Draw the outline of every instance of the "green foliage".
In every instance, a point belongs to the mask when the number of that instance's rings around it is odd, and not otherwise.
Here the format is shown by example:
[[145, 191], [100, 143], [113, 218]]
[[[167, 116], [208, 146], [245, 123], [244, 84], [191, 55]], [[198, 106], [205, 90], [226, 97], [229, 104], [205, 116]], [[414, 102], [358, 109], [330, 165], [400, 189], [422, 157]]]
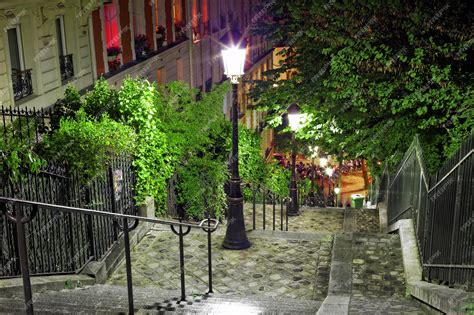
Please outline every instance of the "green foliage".
[[86, 94], [84, 98], [84, 102], [83, 107], [86, 113], [93, 117], [99, 117], [106, 112], [111, 118], [115, 120], [119, 118], [119, 107], [118, 92], [110, 87], [107, 81], [102, 77], [95, 83], [93, 90]]
[[289, 188], [291, 176], [291, 171], [281, 167], [275, 163], [267, 165], [267, 174], [265, 182], [264, 181], [265, 186], [273, 192], [281, 196], [285, 196], [285, 197], [289, 196]]
[[[281, 68], [264, 73], [268, 81], [256, 81], [252, 94], [261, 109], [272, 112], [267, 119], [271, 126], [279, 125], [289, 103], [297, 102], [309, 116], [307, 125], [297, 134], [298, 138], [314, 140], [329, 153], [350, 158], [364, 158], [374, 167], [380, 159], [392, 167], [397, 165], [415, 135], [419, 134], [430, 171], [436, 170], [459, 146], [473, 130], [474, 120], [473, 106], [474, 92], [472, 88], [474, 56], [473, 25], [474, 9], [469, 1], [458, 1], [455, 6], [440, 0], [431, 2], [398, 0], [387, 2], [367, 1], [357, 2], [351, 1], [301, 0], [291, 1], [277, 0], [266, 12], [269, 18], [261, 18], [254, 32], [286, 47], [281, 52], [283, 59]], [[278, 87], [273, 86], [281, 73], [293, 72], [291, 79], [279, 82]]]
[[52, 115], [51, 120], [51, 124], [52, 130], [56, 130], [59, 126], [61, 118], [71, 117], [75, 117], [75, 113], [82, 107], [82, 103], [80, 95], [73, 85], [67, 85], [64, 96], [62, 99], [57, 100], [53, 107]]
[[158, 210], [163, 213], [164, 206], [166, 202], [166, 193], [167, 181], [171, 176], [173, 172], [173, 164], [175, 160], [169, 149], [167, 137], [160, 127], [162, 123], [158, 115], [158, 107], [162, 104], [157, 104], [158, 96], [156, 85], [149, 82], [140, 80], [126, 79], [123, 83], [122, 87], [118, 94], [119, 106], [119, 111], [124, 122], [132, 127], [138, 135], [136, 150], [134, 152], [134, 158], [133, 163], [136, 173], [136, 193], [138, 202], [142, 202], [146, 196], [150, 196], [154, 197]]
[[226, 205], [227, 199], [226, 195], [224, 191], [224, 186], [229, 177], [226, 166], [222, 161], [213, 159], [208, 156], [197, 157], [193, 156], [188, 159], [185, 165], [178, 167], [177, 171], [178, 177], [178, 202], [186, 211], [188, 217], [199, 220], [203, 219], [206, 212], [219, 219], [222, 215], [222, 211]]
[[27, 123], [25, 118], [15, 119], [11, 124], [6, 125], [3, 136], [0, 139], [0, 179], [3, 185], [10, 183], [14, 185], [18, 184], [23, 180], [26, 173], [38, 173], [42, 165], [45, 165], [45, 160], [37, 154], [37, 146], [34, 137], [27, 128]]
[[83, 181], [87, 183], [88, 181], [104, 174], [107, 167], [112, 160], [120, 155], [133, 153], [136, 137], [132, 129], [112, 120], [106, 114], [99, 119], [89, 118], [82, 108], [76, 114], [75, 119], [69, 118], [65, 118], [61, 119], [58, 129], [51, 135], [45, 139], [43, 145], [44, 155], [47, 160], [60, 163], [67, 162], [71, 170], [77, 171]]
[[254, 184], [263, 183], [267, 171], [267, 167], [263, 157], [260, 142], [261, 138], [258, 134], [241, 125], [239, 128], [239, 170], [242, 180], [247, 183]]

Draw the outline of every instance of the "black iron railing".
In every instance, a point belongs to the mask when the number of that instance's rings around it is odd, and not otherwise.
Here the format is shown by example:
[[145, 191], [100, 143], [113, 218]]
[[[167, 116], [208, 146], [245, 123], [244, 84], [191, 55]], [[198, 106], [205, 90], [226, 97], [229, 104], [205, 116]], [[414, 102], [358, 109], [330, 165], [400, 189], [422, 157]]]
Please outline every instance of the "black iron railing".
[[[202, 229], [207, 233], [208, 243], [208, 280], [209, 292], [212, 292], [211, 234], [217, 229], [219, 222], [209, 217], [198, 224], [185, 222], [142, 217], [133, 215], [114, 213], [82, 208], [63, 206], [4, 197], [0, 197], [0, 205], [3, 215], [10, 221], [16, 225], [16, 237], [18, 245], [18, 254], [23, 282], [24, 296], [26, 312], [33, 315], [34, 306], [33, 304], [29, 265], [26, 226], [39, 214], [45, 211], [89, 217], [98, 217], [107, 219], [110, 226], [115, 225], [123, 232], [124, 238], [125, 255], [129, 311], [130, 314], [134, 314], [135, 310], [133, 297], [133, 284], [132, 280], [129, 233], [137, 227], [140, 221], [165, 225], [170, 227], [174, 234], [178, 235], [179, 243], [180, 277], [181, 283], [181, 299], [183, 302], [186, 298], [185, 280], [184, 237], [193, 229]], [[90, 259], [95, 259], [91, 255]], [[88, 254], [93, 255], [92, 251]]]
[[33, 94], [32, 75], [31, 77], [32, 69], [25, 70], [21, 70], [13, 69], [12, 72], [12, 83], [14, 96], [14, 100], [17, 101], [30, 95]]
[[474, 133], [461, 147], [457, 153], [433, 176], [429, 176], [426, 169], [420, 144], [417, 137], [413, 142], [393, 177], [389, 177], [388, 172], [384, 173], [381, 180], [377, 201], [384, 201], [384, 196], [388, 196], [387, 205], [389, 225], [403, 218], [412, 218], [414, 222], [417, 240], [423, 267], [423, 278], [428, 281], [434, 281], [451, 286], [461, 286], [469, 290], [473, 290], [474, 264], [474, 196], [473, 192], [474, 144]]
[[[244, 184], [243, 187], [251, 192], [252, 212], [252, 229], [255, 230], [258, 228], [257, 223], [257, 215], [262, 215], [262, 229], [265, 230], [269, 227], [267, 223], [268, 217], [271, 219], [269, 229], [274, 230], [288, 231], [288, 214], [287, 212], [289, 197], [284, 197], [272, 192], [271, 190], [261, 185]], [[258, 211], [257, 207], [261, 207], [261, 212]]]
[[69, 79], [73, 77], [74, 75], [73, 57], [72, 53], [67, 55], [61, 55], [59, 58], [60, 62], [60, 66], [61, 80], [64, 81]]
[[[0, 181], [0, 196], [5, 197], [29, 200], [51, 204], [91, 209], [106, 212], [136, 215], [134, 185], [135, 181], [130, 158], [125, 156], [114, 160], [102, 176], [86, 184], [76, 172], [70, 172], [66, 164], [49, 163], [41, 168], [38, 174], [31, 174], [25, 171], [22, 180], [15, 186], [3, 177]], [[37, 275], [76, 273], [81, 270], [91, 257], [101, 259], [116, 242], [121, 233], [118, 227], [112, 224], [111, 219], [104, 217], [87, 217], [80, 215], [46, 211], [39, 212], [30, 223], [25, 227], [30, 264], [30, 273]], [[0, 112], [0, 136], [5, 143], [24, 143], [35, 153], [37, 146], [51, 129], [51, 125], [58, 124], [58, 118], [49, 111], [20, 110], [1, 107]], [[2, 246], [0, 253], [0, 278], [17, 277], [21, 275], [18, 257], [18, 244], [16, 240], [16, 226], [0, 215], [0, 239]]]

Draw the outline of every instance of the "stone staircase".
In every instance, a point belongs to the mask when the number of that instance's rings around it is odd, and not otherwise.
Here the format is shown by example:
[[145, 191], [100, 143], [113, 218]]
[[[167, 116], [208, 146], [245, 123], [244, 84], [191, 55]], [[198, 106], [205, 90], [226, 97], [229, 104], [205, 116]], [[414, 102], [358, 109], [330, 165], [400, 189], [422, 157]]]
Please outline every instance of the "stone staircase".
[[[223, 230], [213, 237], [214, 294], [201, 295], [207, 290], [205, 236], [191, 233], [185, 240], [187, 297], [185, 302], [179, 302], [179, 277], [176, 272], [179, 268], [175, 235], [155, 227], [132, 252], [135, 310], [140, 314], [359, 314], [426, 314], [425, 310], [406, 297], [402, 259], [399, 235], [379, 233], [378, 212], [374, 209], [355, 210], [351, 209], [307, 209], [300, 216], [291, 219], [298, 221], [289, 232], [281, 231], [258, 230], [249, 232], [249, 238], [253, 245], [250, 249], [243, 251], [224, 251], [220, 248], [223, 238]], [[71, 290], [49, 291], [34, 294], [35, 312], [40, 313], [77, 313], [116, 314], [129, 312], [123, 265], [110, 278], [108, 284], [88, 286]], [[23, 301], [20, 296], [16, 298], [0, 298], [0, 313], [17, 313], [23, 311]]]
[[[166, 290], [155, 287], [138, 287], [133, 289], [136, 314], [187, 314], [191, 313], [202, 314], [222, 314], [231, 312], [237, 314], [259, 314], [263, 313], [274, 314], [314, 314], [321, 305], [320, 301], [264, 297], [260, 296], [246, 296], [216, 295], [212, 294], [188, 296], [184, 302], [179, 302], [179, 292]], [[128, 312], [127, 290], [123, 286], [103, 285], [96, 285], [71, 290], [49, 291], [34, 295], [34, 301], [35, 313], [39, 314], [44, 313], [66, 314], [75, 313], [116, 314]], [[0, 298], [0, 312], [16, 314], [23, 312], [24, 304], [22, 298], [12, 298], [8, 299]]]

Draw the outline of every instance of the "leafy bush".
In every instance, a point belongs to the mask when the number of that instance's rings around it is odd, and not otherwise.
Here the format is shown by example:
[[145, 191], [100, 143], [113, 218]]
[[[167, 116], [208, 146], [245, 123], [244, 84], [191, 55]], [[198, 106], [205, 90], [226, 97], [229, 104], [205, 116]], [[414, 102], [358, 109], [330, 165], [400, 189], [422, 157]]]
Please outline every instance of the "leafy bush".
[[43, 145], [46, 158], [50, 161], [61, 162], [67, 162], [71, 170], [77, 171], [82, 181], [86, 182], [103, 174], [109, 164], [114, 158], [123, 154], [132, 153], [135, 145], [136, 136], [131, 128], [121, 124], [112, 120], [106, 115], [99, 119], [93, 119], [88, 117], [82, 108], [76, 114], [75, 119], [69, 118], [65, 118], [61, 119], [58, 129], [51, 135], [46, 138]]
[[191, 218], [200, 220], [204, 218], [204, 213], [206, 212], [219, 219], [222, 215], [222, 211], [226, 205], [227, 199], [224, 189], [224, 185], [228, 179], [228, 173], [225, 165], [222, 161], [214, 159], [208, 156], [199, 157], [195, 156], [187, 160], [185, 165], [178, 167], [178, 203], [184, 207], [187, 216]]
[[243, 126], [240, 126], [239, 131], [239, 169], [241, 178], [245, 182], [253, 184], [262, 183], [265, 179], [267, 170], [265, 161], [262, 155], [262, 152], [260, 144], [260, 136], [256, 133]]
[[25, 173], [37, 173], [45, 163], [44, 159], [37, 154], [37, 146], [35, 141], [27, 128], [28, 125], [24, 118], [14, 120], [11, 124], [5, 126], [5, 129], [2, 137], [0, 137], [0, 178], [1, 182], [0, 187], [9, 183], [15, 185], [21, 182]]
[[109, 114], [109, 117], [115, 120], [119, 119], [118, 98], [118, 92], [110, 87], [107, 81], [102, 77], [95, 83], [93, 90], [85, 95], [84, 100], [83, 108], [87, 114], [93, 117], [99, 117], [105, 113]]
[[163, 214], [165, 209], [167, 180], [170, 178], [173, 172], [173, 165], [176, 159], [171, 153], [169, 149], [167, 136], [161, 129], [162, 123], [158, 115], [158, 107], [163, 105], [157, 103], [158, 97], [156, 85], [144, 80], [125, 79], [123, 83], [122, 87], [118, 94], [119, 106], [120, 113], [124, 122], [133, 128], [138, 133], [137, 148], [134, 153], [134, 159], [133, 163], [136, 173], [136, 195], [138, 202], [142, 202], [147, 195], [154, 197], [158, 214]]
[[268, 169], [265, 184], [270, 190], [277, 194], [281, 196], [289, 196], [289, 188], [291, 176], [291, 171], [281, 167], [275, 163], [267, 165]]

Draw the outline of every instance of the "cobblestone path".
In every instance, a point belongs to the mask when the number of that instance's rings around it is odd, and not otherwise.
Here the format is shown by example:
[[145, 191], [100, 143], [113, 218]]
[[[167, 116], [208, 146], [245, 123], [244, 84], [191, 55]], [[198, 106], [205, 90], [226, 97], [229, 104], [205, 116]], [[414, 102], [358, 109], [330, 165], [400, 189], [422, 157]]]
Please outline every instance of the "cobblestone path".
[[[249, 236], [252, 245], [248, 250], [236, 251], [222, 249], [223, 236], [221, 232], [213, 238], [213, 280], [215, 293], [245, 295], [261, 295], [271, 297], [284, 297], [298, 299], [307, 299], [323, 300], [326, 294], [328, 278], [323, 276], [317, 277], [317, 270], [328, 270], [330, 261], [332, 239], [329, 235], [320, 239], [298, 240], [275, 238], [260, 238]], [[167, 231], [155, 230], [151, 231], [139, 245], [134, 248], [132, 255], [133, 277], [134, 286], [143, 286], [152, 285], [171, 290], [179, 288], [179, 262], [177, 236]], [[206, 292], [207, 286], [207, 254], [206, 235], [197, 231], [185, 236], [185, 257], [186, 285], [189, 294]], [[126, 285], [125, 269], [123, 263], [109, 280], [109, 284]]]

